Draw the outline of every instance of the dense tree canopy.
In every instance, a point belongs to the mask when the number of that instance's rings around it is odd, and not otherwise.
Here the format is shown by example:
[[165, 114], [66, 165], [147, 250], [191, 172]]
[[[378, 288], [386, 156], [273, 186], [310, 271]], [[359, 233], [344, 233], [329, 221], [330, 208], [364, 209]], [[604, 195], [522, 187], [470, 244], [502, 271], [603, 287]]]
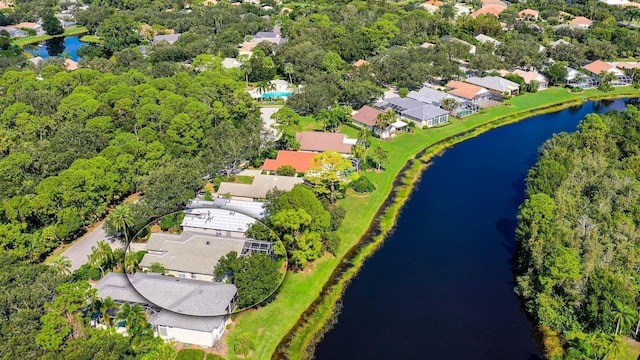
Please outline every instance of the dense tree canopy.
[[[631, 335], [636, 333], [636, 324], [639, 320], [637, 272], [640, 267], [640, 249], [638, 245], [640, 218], [640, 166], [640, 111], [635, 106], [628, 106], [624, 112], [611, 112], [604, 115], [589, 115], [581, 122], [577, 134], [557, 134], [540, 148], [540, 161], [530, 170], [527, 180], [527, 197], [520, 209], [517, 232], [520, 248], [518, 259], [519, 276], [517, 291], [525, 299], [528, 309], [543, 325], [577, 340], [576, 333], [597, 333], [613, 335]], [[579, 352], [579, 346], [572, 348], [571, 353]], [[610, 341], [605, 337], [598, 337], [602, 341]]]

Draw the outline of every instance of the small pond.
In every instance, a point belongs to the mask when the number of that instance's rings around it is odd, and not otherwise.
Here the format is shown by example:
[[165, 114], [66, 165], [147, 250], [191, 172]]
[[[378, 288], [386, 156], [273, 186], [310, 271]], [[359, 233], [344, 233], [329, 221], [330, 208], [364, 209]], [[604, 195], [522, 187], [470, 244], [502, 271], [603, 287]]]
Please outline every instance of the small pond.
[[79, 49], [90, 44], [88, 43], [80, 41], [79, 36], [69, 36], [71, 37], [57, 38], [44, 41], [33, 45], [25, 46], [25, 50], [35, 56], [39, 56], [43, 58], [62, 56], [63, 52], [68, 54], [71, 60], [78, 61], [82, 58], [77, 55], [78, 48]]

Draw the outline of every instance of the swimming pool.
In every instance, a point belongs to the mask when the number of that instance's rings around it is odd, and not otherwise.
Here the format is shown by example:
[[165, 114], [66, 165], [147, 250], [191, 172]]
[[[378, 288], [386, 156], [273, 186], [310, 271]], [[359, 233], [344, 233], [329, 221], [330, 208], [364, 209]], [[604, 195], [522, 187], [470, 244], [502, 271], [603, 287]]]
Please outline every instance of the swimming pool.
[[288, 97], [292, 95], [294, 93], [290, 92], [267, 92], [269, 93], [264, 93], [262, 94], [262, 98], [271, 98]]

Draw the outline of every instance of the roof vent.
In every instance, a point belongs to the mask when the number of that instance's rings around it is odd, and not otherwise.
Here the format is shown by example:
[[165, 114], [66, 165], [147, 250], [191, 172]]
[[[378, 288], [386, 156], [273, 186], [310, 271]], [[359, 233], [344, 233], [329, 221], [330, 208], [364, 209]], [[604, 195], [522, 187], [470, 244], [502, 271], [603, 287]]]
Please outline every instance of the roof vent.
[[210, 245], [210, 241], [206, 241], [206, 245]]

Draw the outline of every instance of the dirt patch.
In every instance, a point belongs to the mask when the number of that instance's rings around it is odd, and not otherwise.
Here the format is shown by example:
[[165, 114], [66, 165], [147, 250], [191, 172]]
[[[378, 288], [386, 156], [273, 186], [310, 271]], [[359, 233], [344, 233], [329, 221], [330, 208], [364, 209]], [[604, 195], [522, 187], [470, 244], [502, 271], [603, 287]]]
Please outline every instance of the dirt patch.
[[155, 224], [150, 227], [150, 232], [153, 233], [162, 232], [162, 231], [161, 227], [157, 224]]

